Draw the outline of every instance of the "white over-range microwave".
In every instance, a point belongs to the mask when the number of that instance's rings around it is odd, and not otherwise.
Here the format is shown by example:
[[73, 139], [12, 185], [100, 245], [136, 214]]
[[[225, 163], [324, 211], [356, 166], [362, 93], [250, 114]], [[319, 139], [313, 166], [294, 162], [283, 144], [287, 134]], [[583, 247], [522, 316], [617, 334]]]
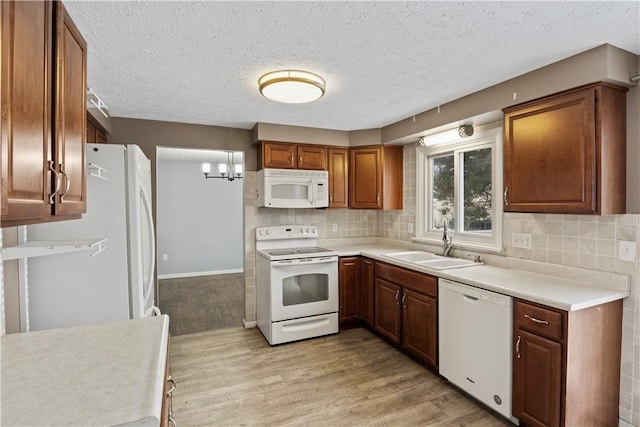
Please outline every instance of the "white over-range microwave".
[[258, 171], [258, 207], [285, 208], [319, 208], [328, 206], [328, 171], [322, 171], [283, 169], [263, 169]]

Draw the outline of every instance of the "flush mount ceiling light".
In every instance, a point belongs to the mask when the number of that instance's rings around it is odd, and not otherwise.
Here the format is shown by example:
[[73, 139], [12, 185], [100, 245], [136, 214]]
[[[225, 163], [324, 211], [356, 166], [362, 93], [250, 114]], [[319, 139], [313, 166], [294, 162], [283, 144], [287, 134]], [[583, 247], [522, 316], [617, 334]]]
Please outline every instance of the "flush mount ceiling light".
[[310, 72], [298, 70], [280, 70], [267, 73], [260, 77], [258, 81], [260, 93], [267, 98], [277, 102], [297, 104], [315, 101], [324, 95], [326, 83], [322, 77]]

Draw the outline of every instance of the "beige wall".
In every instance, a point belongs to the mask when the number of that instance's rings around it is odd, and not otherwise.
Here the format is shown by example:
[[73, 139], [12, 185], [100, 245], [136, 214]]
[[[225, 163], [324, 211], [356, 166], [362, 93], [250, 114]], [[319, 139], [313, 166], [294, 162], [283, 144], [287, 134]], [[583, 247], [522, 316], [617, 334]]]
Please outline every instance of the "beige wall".
[[492, 111], [498, 111], [508, 106], [523, 102], [582, 85], [600, 81], [606, 81], [628, 87], [632, 86], [629, 78], [637, 73], [638, 56], [609, 45], [604, 45], [581, 53], [525, 74], [455, 100], [424, 112], [382, 128], [382, 142], [386, 143], [409, 138], [415, 141], [420, 133], [433, 128], [462, 120]]
[[345, 131], [295, 126], [283, 125], [267, 123], [257, 123], [252, 131], [252, 141], [256, 141], [260, 140], [271, 141], [288, 142], [340, 146], [349, 146], [349, 133]]

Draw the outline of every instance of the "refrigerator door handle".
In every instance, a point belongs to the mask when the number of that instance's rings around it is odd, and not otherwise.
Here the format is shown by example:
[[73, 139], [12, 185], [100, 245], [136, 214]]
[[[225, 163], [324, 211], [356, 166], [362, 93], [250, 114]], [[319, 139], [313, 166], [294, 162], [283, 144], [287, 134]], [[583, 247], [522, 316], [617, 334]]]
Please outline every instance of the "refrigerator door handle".
[[153, 285], [154, 272], [155, 268], [155, 254], [156, 250], [155, 245], [155, 236], [150, 202], [144, 188], [140, 188], [140, 194], [146, 217], [149, 230], [149, 245], [150, 249], [149, 254], [149, 263], [150, 267], [148, 272], [148, 276], [143, 284], [143, 302], [146, 306], [146, 299], [149, 294], [144, 296], [145, 283], [147, 283], [151, 286]]

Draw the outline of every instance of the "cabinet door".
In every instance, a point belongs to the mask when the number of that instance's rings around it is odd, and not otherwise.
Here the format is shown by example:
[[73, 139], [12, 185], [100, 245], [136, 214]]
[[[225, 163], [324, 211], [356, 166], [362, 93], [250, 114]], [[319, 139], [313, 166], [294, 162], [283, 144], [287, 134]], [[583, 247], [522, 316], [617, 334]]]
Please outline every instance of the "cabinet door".
[[358, 257], [347, 257], [339, 259], [339, 320], [341, 324], [351, 322], [357, 320], [357, 302], [356, 297], [359, 278], [359, 266], [360, 262]]
[[95, 139], [96, 137], [96, 143], [108, 143], [107, 136], [104, 132], [97, 128], [96, 129], [96, 134]]
[[375, 305], [374, 329], [391, 340], [396, 343], [400, 343], [401, 312], [400, 301], [401, 287], [382, 279], [375, 278], [375, 292], [374, 307]]
[[360, 273], [357, 296], [358, 306], [358, 318], [364, 323], [369, 326], [373, 326], [374, 320], [374, 265], [372, 260], [368, 258], [361, 258], [360, 263]]
[[348, 205], [348, 149], [338, 148], [328, 148], [329, 196], [329, 208], [346, 208]]
[[297, 169], [322, 170], [327, 170], [327, 152], [326, 147], [313, 145], [297, 145]]
[[432, 297], [406, 289], [404, 289], [402, 299], [402, 347], [420, 358], [435, 367], [436, 366], [437, 344], [436, 336], [437, 308], [436, 299]]
[[96, 134], [97, 130], [95, 126], [89, 121], [87, 121], [86, 126], [86, 143], [95, 143], [96, 141]]
[[531, 427], [560, 425], [561, 381], [562, 377], [561, 367], [562, 357], [561, 344], [529, 333], [520, 329], [515, 330], [515, 346], [513, 358], [513, 415], [523, 423]]
[[381, 149], [377, 147], [375, 148], [355, 148], [350, 150], [349, 181], [349, 208], [382, 209], [382, 181], [381, 158]]
[[49, 217], [51, 213], [50, 195], [51, 191], [51, 178], [48, 169], [51, 158], [51, 91], [51, 42], [52, 3], [48, 1], [32, 2], [16, 2], [2, 1], [0, 5], [2, 22], [1, 35], [1, 91], [2, 114], [0, 118], [0, 133], [2, 149], [2, 221]]
[[263, 167], [268, 168], [291, 169], [296, 168], [296, 146], [292, 144], [269, 142], [263, 142], [262, 149]]
[[505, 212], [593, 213], [597, 211], [596, 188], [596, 150], [595, 88], [588, 89], [505, 109], [504, 124], [504, 160]]
[[61, 2], [55, 2], [56, 40], [56, 69], [54, 94], [55, 104], [54, 116], [56, 120], [54, 125], [55, 133], [54, 139], [55, 145], [54, 155], [60, 177], [61, 188], [56, 198], [55, 215], [74, 215], [86, 212], [86, 163], [85, 154], [86, 126], [86, 42], [70, 18]]

